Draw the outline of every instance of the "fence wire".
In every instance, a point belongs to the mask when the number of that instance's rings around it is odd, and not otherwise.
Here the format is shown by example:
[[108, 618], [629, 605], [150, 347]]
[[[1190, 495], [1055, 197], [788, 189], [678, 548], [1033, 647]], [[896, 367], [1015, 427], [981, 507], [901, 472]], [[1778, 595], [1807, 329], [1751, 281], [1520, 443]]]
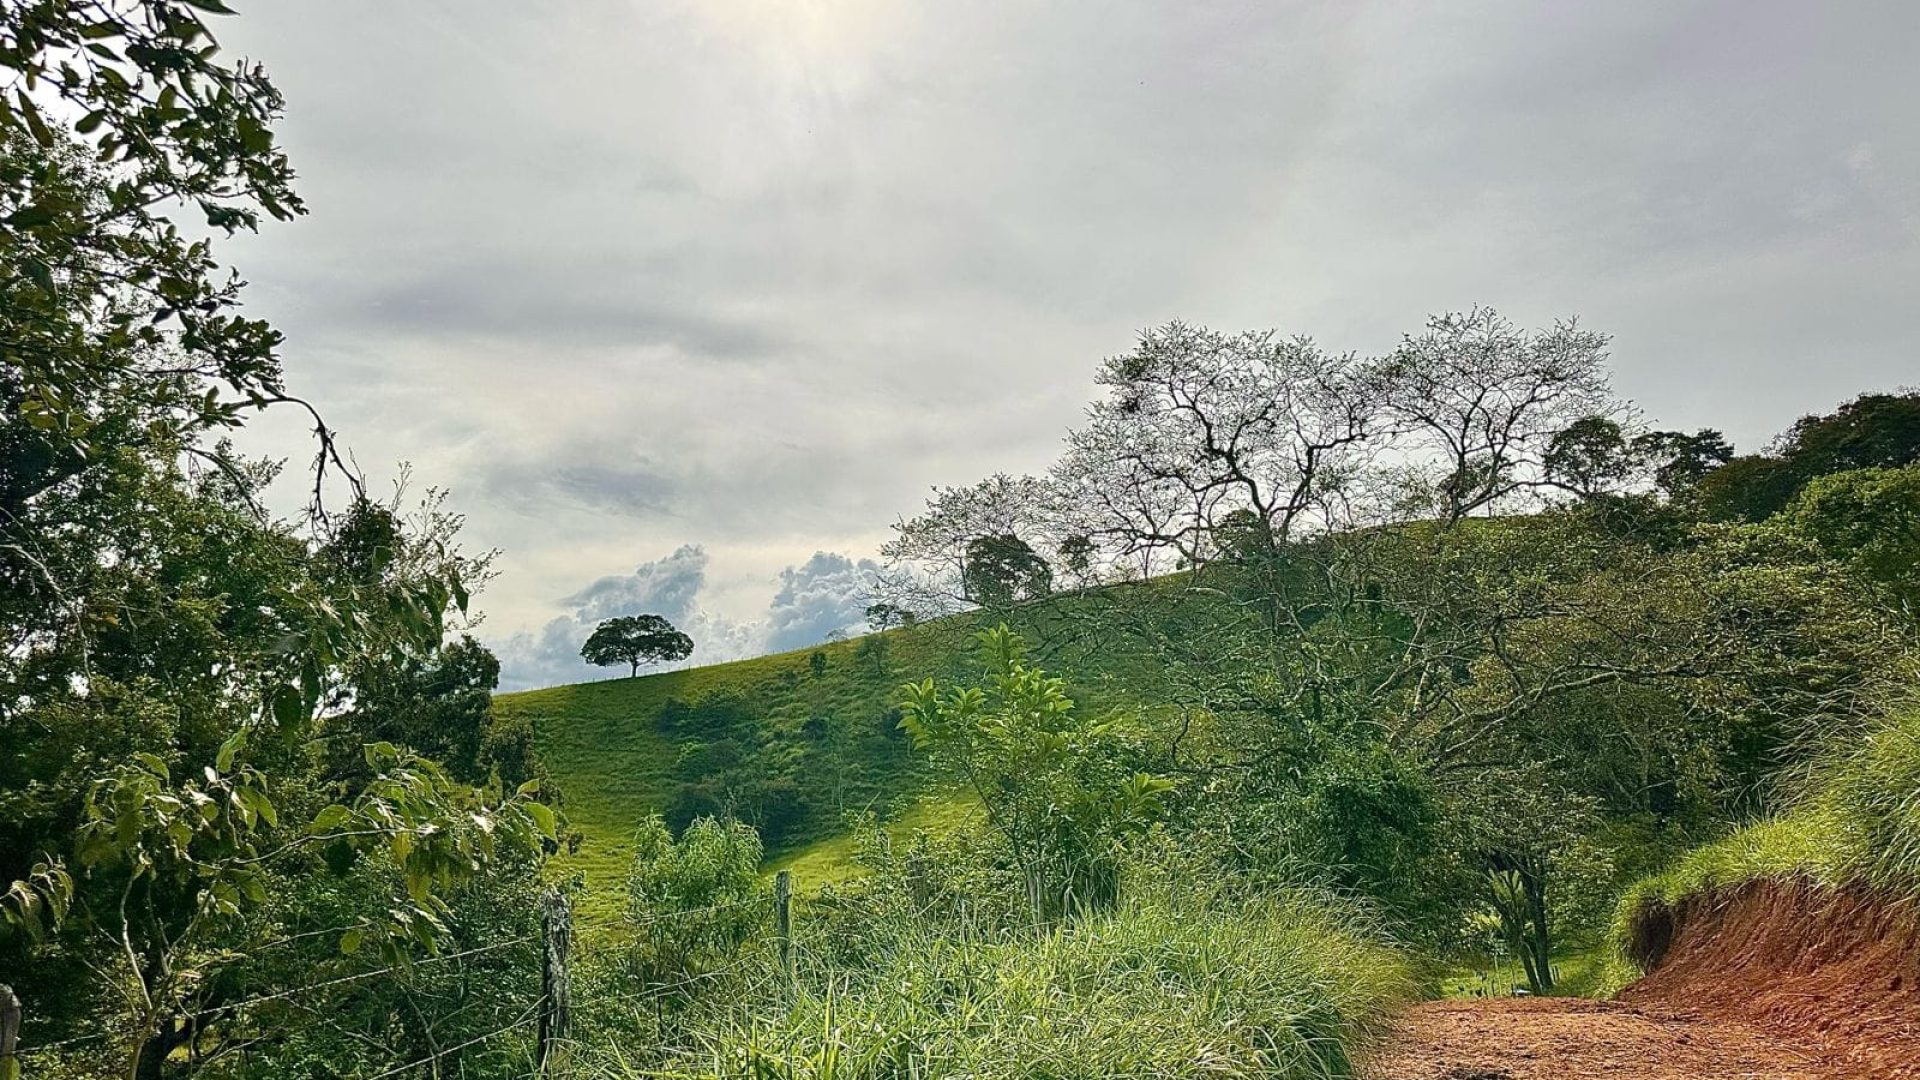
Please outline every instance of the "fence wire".
[[383, 1080], [414, 1069], [430, 1065], [454, 1053], [511, 1031], [523, 1028], [538, 1021], [541, 1008], [549, 1000], [543, 996], [534, 1001], [518, 1019], [502, 1027], [423, 1057], [372, 1075], [362, 1080]]
[[[172, 1017], [176, 1021], [194, 1023], [235, 1012], [264, 1003], [286, 999], [321, 989], [358, 982], [384, 975], [445, 963], [464, 958], [494, 952], [539, 940], [538, 935], [524, 935], [517, 938], [448, 954], [435, 955], [417, 961], [361, 972], [261, 995], [208, 1009]], [[43, 1053], [64, 1047], [125, 1037], [122, 1032], [104, 1031], [49, 1042], [20, 1046], [15, 1049], [16, 1056]]]
[[748, 907], [763, 906], [771, 907], [771, 900], [766, 897], [757, 897], [730, 903], [682, 909], [668, 912], [651, 913], [643, 918], [628, 918], [621, 920], [621, 925], [628, 927], [641, 928], [661, 923], [672, 922], [694, 915], [722, 912]]
[[[267, 993], [173, 1017], [173, 1021], [195, 1024], [233, 1015], [260, 1005], [292, 999], [317, 991], [492, 953], [540, 941], [544, 935], [531, 934], [455, 952], [336, 977]], [[601, 1000], [631, 1006], [656, 1001], [692, 987], [714, 982], [748, 968], [767, 965], [767, 957], [749, 954], [718, 967], [628, 993], [603, 995]], [[538, 1022], [551, 1000], [543, 993], [512, 1022], [436, 1052], [368, 1076], [363, 1080], [384, 1080], [431, 1065], [452, 1054]], [[623, 926], [636, 929], [667, 924], [696, 916], [773, 905], [773, 898], [762, 895], [737, 901], [654, 913], [620, 921]], [[17, 1057], [46, 1053], [63, 1048], [118, 1039], [132, 1040], [142, 1036], [125, 1032], [103, 1031], [15, 1048]], [[300, 932], [259, 946], [262, 950], [331, 933], [343, 933], [352, 926]], [[249, 1046], [268, 1038], [263, 1036], [246, 1042]]]

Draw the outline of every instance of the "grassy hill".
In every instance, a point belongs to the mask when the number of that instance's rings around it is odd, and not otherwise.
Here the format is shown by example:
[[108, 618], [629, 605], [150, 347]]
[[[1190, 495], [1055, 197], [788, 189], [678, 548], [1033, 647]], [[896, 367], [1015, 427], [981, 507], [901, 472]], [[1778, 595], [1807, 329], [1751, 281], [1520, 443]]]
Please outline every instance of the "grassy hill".
[[702, 814], [731, 814], [758, 827], [767, 843], [770, 865], [792, 867], [803, 888], [845, 876], [851, 849], [843, 828], [846, 814], [870, 809], [895, 821], [895, 828], [940, 827], [966, 815], [971, 804], [926, 790], [928, 778], [897, 725], [896, 690], [903, 681], [945, 674], [955, 641], [950, 628], [916, 627], [813, 648], [705, 667], [502, 695], [494, 698], [497, 715], [530, 722], [540, 754], [560, 786], [565, 814], [579, 836], [578, 848], [558, 862], [563, 872], [582, 871], [589, 885], [588, 917], [606, 917], [618, 912], [634, 827], [647, 813], [662, 813], [675, 828]]
[[[930, 677], [946, 680], [972, 670], [975, 616], [961, 615], [807, 649], [684, 670], [497, 695], [493, 707], [502, 721], [528, 723], [543, 761], [556, 780], [579, 847], [556, 862], [561, 872], [582, 872], [590, 890], [582, 911], [599, 919], [619, 912], [634, 828], [647, 813], [661, 813], [676, 830], [700, 814], [729, 814], [760, 829], [771, 868], [792, 868], [799, 888], [813, 887], [846, 877], [852, 852], [846, 815], [872, 809], [898, 834], [951, 828], [979, 809], [969, 796], [937, 789], [897, 725], [899, 684]], [[1149, 657], [1110, 636], [1088, 639], [1081, 619], [1090, 594], [1063, 593], [1017, 611], [1014, 621], [1046, 668], [1065, 677], [1084, 708], [1108, 708], [1142, 700], [1133, 677], [1154, 670]], [[1178, 609], [1174, 619], [1204, 617]]]

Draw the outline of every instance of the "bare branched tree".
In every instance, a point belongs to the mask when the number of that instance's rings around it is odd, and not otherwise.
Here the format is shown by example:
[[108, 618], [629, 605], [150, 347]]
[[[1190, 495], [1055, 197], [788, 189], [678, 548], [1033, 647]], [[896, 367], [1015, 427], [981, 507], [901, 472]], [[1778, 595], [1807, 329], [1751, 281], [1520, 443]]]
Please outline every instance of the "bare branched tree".
[[1108, 395], [1090, 409], [1088, 423], [1069, 435], [1067, 451], [1052, 473], [1062, 504], [1057, 513], [1068, 530], [1140, 577], [1203, 563], [1217, 553], [1217, 532], [1230, 520], [1280, 543], [1301, 532], [1344, 525], [1344, 492], [1379, 440], [1377, 365], [1353, 354], [1330, 354], [1309, 339], [1256, 331], [1231, 335], [1175, 323], [1145, 333], [1135, 351], [1106, 361], [1099, 379]]
[[1057, 536], [1048, 519], [1056, 500], [1047, 481], [1029, 476], [1013, 477], [1002, 472], [969, 487], [936, 489], [924, 515], [894, 524], [895, 536], [881, 548], [884, 564], [873, 586], [877, 601], [921, 620], [982, 605], [1003, 606], [1033, 598], [1028, 592], [1014, 587], [1004, 594], [978, 588], [979, 573], [972, 570], [983, 540], [1016, 540], [1043, 561], [1058, 554]]
[[1490, 308], [1430, 317], [1425, 333], [1407, 337], [1385, 361], [1382, 383], [1385, 408], [1406, 461], [1406, 494], [1420, 497], [1425, 514], [1450, 524], [1470, 515], [1508, 508], [1547, 485], [1546, 457], [1556, 436], [1584, 418], [1620, 415], [1625, 408], [1612, 397], [1606, 371], [1608, 337], [1565, 320], [1544, 331], [1523, 331]]

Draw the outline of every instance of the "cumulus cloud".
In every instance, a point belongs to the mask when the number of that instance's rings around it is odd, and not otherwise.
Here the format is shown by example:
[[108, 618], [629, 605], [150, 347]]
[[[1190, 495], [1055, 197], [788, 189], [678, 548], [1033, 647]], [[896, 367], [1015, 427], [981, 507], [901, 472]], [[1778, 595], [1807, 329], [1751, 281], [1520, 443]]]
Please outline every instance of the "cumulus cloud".
[[640, 563], [631, 573], [603, 576], [557, 602], [568, 611], [536, 629], [522, 629], [493, 644], [502, 664], [501, 689], [512, 690], [625, 676], [621, 669], [588, 667], [579, 656], [579, 648], [600, 620], [646, 613], [662, 615], [693, 639], [695, 650], [680, 666], [717, 663], [759, 654], [801, 648], [827, 640], [837, 632], [856, 632], [863, 627], [868, 588], [876, 563], [833, 552], [818, 552], [799, 566], [787, 566], [779, 573], [779, 585], [760, 619], [731, 619], [702, 605], [702, 594], [707, 590], [709, 556], [704, 546], [688, 543], [662, 558]]
[[786, 567], [781, 574], [781, 586], [769, 604], [765, 642], [768, 651], [782, 651], [800, 648], [825, 640], [837, 632], [856, 633], [863, 627], [871, 580], [878, 566], [866, 558], [856, 562], [844, 554], [817, 551], [804, 565]]
[[694, 601], [705, 581], [709, 557], [700, 545], [684, 545], [665, 558], [640, 564], [631, 574], [605, 576], [559, 602], [573, 609], [577, 618], [596, 621], [617, 616], [645, 613], [659, 614], [674, 622], [684, 621], [694, 609]]
[[714, 663], [746, 655], [753, 647], [753, 635], [737, 625], [698, 609], [696, 600], [705, 583], [709, 557], [703, 546], [688, 544], [662, 558], [639, 564], [630, 574], [604, 576], [557, 602], [569, 612], [549, 621], [537, 631], [521, 630], [494, 645], [502, 665], [501, 688], [508, 690], [617, 677], [624, 673], [616, 669], [588, 667], [578, 654], [581, 646], [599, 621], [624, 615], [659, 614], [691, 636], [696, 646], [686, 664]]
[[[1349, 0], [1171, 5], [1124, 0], [950, 4], [661, 0], [552, 5], [253, 0], [216, 28], [228, 49], [264, 63], [289, 101], [280, 132], [313, 216], [222, 243], [250, 285], [248, 309], [284, 330], [289, 384], [322, 409], [371, 471], [407, 459], [423, 482], [449, 487], [472, 546], [503, 551], [486, 614], [566, 664], [541, 678], [590, 674], [560, 646], [583, 616], [559, 598], [696, 536], [711, 559], [691, 610], [717, 651], [800, 641], [834, 621], [836, 567], [808, 571], [807, 552], [871, 552], [932, 486], [1044, 469], [1091, 396], [1099, 358], [1128, 350], [1138, 328], [1169, 320], [1313, 334], [1331, 349], [1385, 350], [1430, 312], [1491, 303], [1525, 326], [1572, 314], [1613, 335], [1619, 388], [1664, 427], [1716, 427], [1751, 448], [1809, 410], [1913, 378], [1912, 298], [1920, 287], [1920, 126], [1910, 70], [1920, 5], [1904, 0], [1818, 5], [1775, 0], [1410, 4]], [[297, 459], [310, 452], [304, 417], [290, 412], [281, 427], [248, 425], [246, 450]]]

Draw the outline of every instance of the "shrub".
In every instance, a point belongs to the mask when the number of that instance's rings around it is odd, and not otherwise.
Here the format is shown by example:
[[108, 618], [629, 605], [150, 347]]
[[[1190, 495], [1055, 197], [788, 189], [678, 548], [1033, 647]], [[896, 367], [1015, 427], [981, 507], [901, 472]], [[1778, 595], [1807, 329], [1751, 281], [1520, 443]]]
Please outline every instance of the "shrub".
[[1355, 1054], [1377, 1034], [1388, 1009], [1410, 992], [1410, 979], [1400, 958], [1341, 908], [1305, 894], [1178, 896], [1162, 890], [1043, 933], [1027, 930], [978, 937], [894, 915], [891, 931], [873, 935], [890, 944], [869, 968], [803, 973], [787, 1006], [753, 1015], [733, 1014], [699, 1037], [673, 1074], [726, 1078], [842, 1080], [904, 1076], [969, 1078], [1258, 1076], [1280, 1078], [1349, 1076]]
[[657, 814], [644, 821], [636, 833], [634, 858], [628, 880], [628, 923], [636, 932], [633, 946], [634, 968], [644, 978], [654, 978], [723, 961], [764, 924], [770, 908], [757, 873], [763, 852], [756, 832], [746, 825], [705, 817], [695, 820], [676, 841]]
[[1153, 758], [1144, 740], [1123, 715], [1094, 719], [1076, 708], [1062, 681], [1025, 662], [1023, 641], [1003, 624], [977, 635], [986, 678], [978, 687], [955, 686], [942, 691], [932, 679], [902, 686], [902, 726], [944, 771], [965, 782], [979, 799], [1012, 860], [1024, 876], [1035, 913], [1058, 915], [1111, 903], [1117, 895], [1120, 858], [1126, 841], [1145, 832], [1161, 815], [1173, 781], [1141, 770]]

